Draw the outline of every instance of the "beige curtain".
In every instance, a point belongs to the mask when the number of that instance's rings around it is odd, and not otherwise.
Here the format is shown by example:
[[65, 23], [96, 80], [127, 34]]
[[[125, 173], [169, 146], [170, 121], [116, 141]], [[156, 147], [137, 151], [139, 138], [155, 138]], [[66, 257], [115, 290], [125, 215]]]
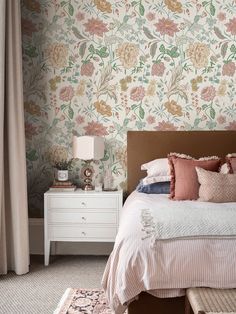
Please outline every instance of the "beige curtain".
[[0, 211], [0, 274], [6, 274], [8, 270], [12, 270], [19, 274], [27, 273], [29, 269], [29, 250], [28, 227], [27, 192], [26, 173], [25, 142], [23, 99], [22, 61], [21, 46], [21, 25], [20, 0], [0, 0], [0, 200], [1, 204]]

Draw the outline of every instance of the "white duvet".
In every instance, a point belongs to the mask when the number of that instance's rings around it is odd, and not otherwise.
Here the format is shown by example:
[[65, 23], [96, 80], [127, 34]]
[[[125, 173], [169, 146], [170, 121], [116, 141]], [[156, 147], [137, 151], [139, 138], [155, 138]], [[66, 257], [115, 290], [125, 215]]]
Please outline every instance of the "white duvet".
[[102, 284], [111, 307], [118, 314], [124, 312], [128, 302], [133, 299], [142, 291], [146, 291], [158, 297], [171, 297], [183, 295], [184, 289], [189, 287], [206, 286], [216, 288], [236, 288], [236, 267], [235, 263], [236, 257], [236, 203], [217, 204], [193, 201], [172, 201], [168, 199], [168, 195], [158, 195], [133, 192], [128, 198], [122, 210], [119, 229], [113, 251], [110, 256], [103, 277]]

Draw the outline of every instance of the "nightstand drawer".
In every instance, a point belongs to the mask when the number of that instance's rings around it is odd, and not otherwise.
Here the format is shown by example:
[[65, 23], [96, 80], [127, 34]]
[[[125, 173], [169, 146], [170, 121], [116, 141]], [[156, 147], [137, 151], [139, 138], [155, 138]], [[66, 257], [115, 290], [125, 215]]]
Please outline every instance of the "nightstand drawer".
[[49, 211], [50, 209], [61, 208], [76, 208], [80, 209], [91, 208], [97, 209], [95, 208], [116, 208], [117, 206], [117, 198], [115, 197], [103, 197], [99, 198], [93, 197], [65, 197], [55, 196], [53, 197], [49, 197], [48, 201], [49, 203]]
[[72, 238], [76, 239], [83, 240], [89, 239], [91, 241], [92, 238], [97, 239], [107, 238], [110, 239], [114, 239], [117, 231], [116, 228], [93, 227], [84, 227], [76, 225], [72, 226], [71, 225], [67, 226], [59, 225], [50, 225], [49, 228], [49, 238], [54, 239], [63, 239]]
[[59, 210], [53, 209], [48, 212], [48, 222], [51, 223], [71, 223], [92, 224], [116, 224], [117, 222], [117, 213], [116, 211], [112, 212], [88, 212], [82, 211], [78, 212], [78, 210], [71, 209], [69, 210]]

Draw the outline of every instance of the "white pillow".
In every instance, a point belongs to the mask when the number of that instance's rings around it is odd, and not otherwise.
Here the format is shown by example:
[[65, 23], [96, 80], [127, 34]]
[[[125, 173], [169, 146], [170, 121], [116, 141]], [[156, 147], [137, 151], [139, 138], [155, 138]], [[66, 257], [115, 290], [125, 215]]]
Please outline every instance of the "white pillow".
[[141, 165], [141, 170], [146, 170], [147, 172], [147, 178], [146, 176], [143, 180], [143, 184], [146, 185], [158, 182], [165, 182], [170, 181], [171, 178], [170, 173], [170, 168], [168, 160], [168, 158], [158, 158], [160, 159], [156, 159], [149, 162]]
[[229, 169], [227, 163], [225, 163], [220, 167], [220, 171], [219, 172], [224, 174], [228, 174], [229, 173]]

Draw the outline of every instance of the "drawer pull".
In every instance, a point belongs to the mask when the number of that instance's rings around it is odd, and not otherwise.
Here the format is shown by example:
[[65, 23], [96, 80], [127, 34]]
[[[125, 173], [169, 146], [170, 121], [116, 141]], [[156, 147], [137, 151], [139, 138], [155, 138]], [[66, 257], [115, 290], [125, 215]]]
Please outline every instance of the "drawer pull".
[[86, 203], [84, 202], [80, 203], [85, 207], [86, 207]]
[[82, 232], [82, 235], [86, 236], [86, 232]]
[[85, 221], [86, 221], [86, 219], [83, 215], [82, 220]]

